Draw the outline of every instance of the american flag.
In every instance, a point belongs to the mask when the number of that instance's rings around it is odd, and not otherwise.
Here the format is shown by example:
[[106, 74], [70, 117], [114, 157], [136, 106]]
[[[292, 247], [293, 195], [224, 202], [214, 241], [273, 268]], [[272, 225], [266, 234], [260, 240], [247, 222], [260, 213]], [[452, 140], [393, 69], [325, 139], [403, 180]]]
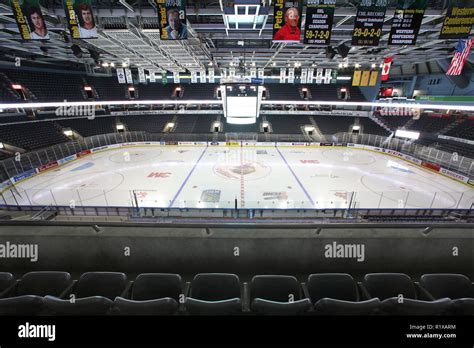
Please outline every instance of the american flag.
[[456, 52], [446, 73], [446, 75], [460, 75], [467, 59], [470, 53], [471, 47], [474, 43], [474, 39], [469, 39], [467, 40], [459, 40], [458, 44], [456, 47]]

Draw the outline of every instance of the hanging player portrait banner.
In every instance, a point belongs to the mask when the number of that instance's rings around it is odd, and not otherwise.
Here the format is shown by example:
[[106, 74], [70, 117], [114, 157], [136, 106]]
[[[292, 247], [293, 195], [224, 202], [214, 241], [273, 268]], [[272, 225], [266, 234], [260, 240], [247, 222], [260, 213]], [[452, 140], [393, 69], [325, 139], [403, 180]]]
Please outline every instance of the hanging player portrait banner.
[[424, 14], [427, 3], [427, 0], [399, 0], [392, 23], [388, 45], [415, 45]]
[[92, 9], [91, 4], [91, 0], [64, 0], [64, 5], [66, 16], [67, 21], [71, 36], [74, 39], [80, 39], [97, 38], [97, 28]]
[[301, 30], [301, 25], [302, 1], [295, 1], [275, 0], [274, 5], [273, 42], [300, 42]]
[[187, 20], [186, 13], [186, 0], [155, 0], [158, 10], [160, 33], [161, 40], [183, 40], [188, 38]]
[[308, 0], [307, 5], [304, 38], [304, 44], [313, 45], [321, 45], [325, 46], [330, 44], [331, 34], [335, 9], [336, 0]]
[[22, 38], [24, 40], [49, 40], [49, 36], [46, 24], [40, 7], [39, 0], [11, 0], [10, 2], [12, 10]]
[[382, 30], [385, 19], [385, 15], [387, 7], [388, 0], [362, 0], [357, 10], [352, 38], [352, 46], [378, 46], [380, 38], [382, 34]]
[[472, 26], [474, 23], [474, 0], [451, 0], [448, 7], [446, 16], [443, 22], [443, 25], [440, 34], [439, 39], [468, 39]]

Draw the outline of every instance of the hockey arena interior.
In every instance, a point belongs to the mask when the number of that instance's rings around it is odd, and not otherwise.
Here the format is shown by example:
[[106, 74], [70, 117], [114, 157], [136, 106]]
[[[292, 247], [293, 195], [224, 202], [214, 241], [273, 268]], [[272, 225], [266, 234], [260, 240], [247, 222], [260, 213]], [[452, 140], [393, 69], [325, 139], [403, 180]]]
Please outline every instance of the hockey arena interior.
[[465, 316], [474, 314], [474, 57], [471, 53], [474, 6], [473, 1], [419, 0], [216, 1], [120, 0], [1, 0], [0, 9], [0, 316], [168, 316], [221, 315], [375, 316]]

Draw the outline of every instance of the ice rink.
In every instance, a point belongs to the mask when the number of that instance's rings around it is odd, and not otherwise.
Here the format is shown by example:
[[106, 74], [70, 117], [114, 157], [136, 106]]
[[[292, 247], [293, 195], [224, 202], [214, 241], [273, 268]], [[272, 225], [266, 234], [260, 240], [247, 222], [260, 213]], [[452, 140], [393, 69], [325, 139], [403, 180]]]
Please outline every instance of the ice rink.
[[92, 154], [28, 179], [17, 184], [15, 193], [3, 192], [3, 200], [9, 203], [25, 205], [104, 206], [173, 207], [200, 208], [234, 208], [235, 204], [241, 208], [357, 208], [470, 208], [474, 199], [474, 189], [467, 185], [392, 156], [361, 149], [326, 147], [315, 148], [247, 147], [221, 147], [136, 146], [128, 148], [120, 148]]

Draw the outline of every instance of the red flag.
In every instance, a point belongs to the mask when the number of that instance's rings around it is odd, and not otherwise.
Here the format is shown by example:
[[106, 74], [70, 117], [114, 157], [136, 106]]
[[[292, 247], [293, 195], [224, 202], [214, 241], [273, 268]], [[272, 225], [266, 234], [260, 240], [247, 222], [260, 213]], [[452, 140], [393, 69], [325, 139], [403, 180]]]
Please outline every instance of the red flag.
[[393, 59], [393, 57], [388, 57], [384, 59], [384, 63], [383, 65], [381, 77], [381, 81], [385, 81], [388, 80], [389, 73], [390, 69]]
[[459, 40], [458, 44], [456, 47], [456, 52], [454, 55], [450, 65], [447, 70], [446, 75], [460, 75], [467, 59], [470, 53], [471, 48], [474, 42], [474, 39], [469, 39], [467, 40]]

